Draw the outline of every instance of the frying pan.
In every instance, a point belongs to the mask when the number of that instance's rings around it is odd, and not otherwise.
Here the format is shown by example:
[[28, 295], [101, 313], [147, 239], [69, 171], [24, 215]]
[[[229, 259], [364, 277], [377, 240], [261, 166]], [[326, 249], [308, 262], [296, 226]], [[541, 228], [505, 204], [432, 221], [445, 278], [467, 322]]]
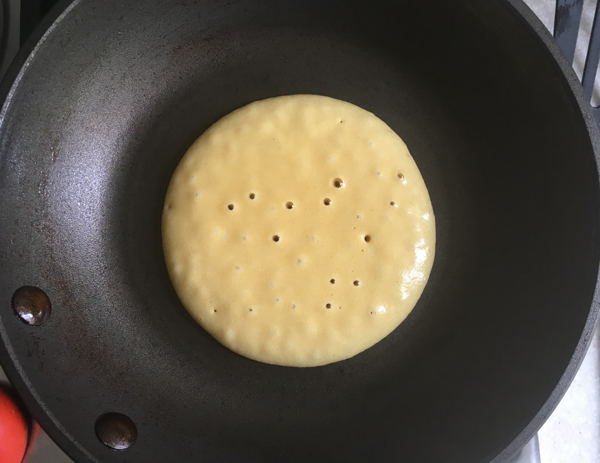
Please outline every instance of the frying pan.
[[[596, 163], [600, 136], [576, 78], [547, 32], [519, 0], [387, 1], [177, 0], [76, 0], [53, 11], [55, 22], [20, 54], [4, 82], [4, 101], [0, 115], [0, 358], [7, 373], [43, 428], [77, 462], [309, 462], [503, 462], [524, 444], [542, 424], [567, 388], [588, 346], [599, 311], [593, 301], [598, 273], [600, 195]], [[160, 218], [169, 176], [190, 144], [216, 120], [238, 107], [263, 98], [296, 93], [322, 94], [349, 101], [377, 114], [406, 141], [427, 183], [437, 219], [436, 261], [426, 291], [408, 319], [383, 341], [354, 358], [322, 367], [302, 369], [278, 367], [248, 360], [222, 347], [192, 320], [180, 303], [169, 281], [161, 249]], [[32, 326], [15, 317], [12, 296], [23, 285], [41, 288], [51, 301], [52, 312], [42, 325]], [[113, 412], [127, 416], [137, 429], [137, 442], [125, 450], [110, 449], [97, 437], [97, 419]]]

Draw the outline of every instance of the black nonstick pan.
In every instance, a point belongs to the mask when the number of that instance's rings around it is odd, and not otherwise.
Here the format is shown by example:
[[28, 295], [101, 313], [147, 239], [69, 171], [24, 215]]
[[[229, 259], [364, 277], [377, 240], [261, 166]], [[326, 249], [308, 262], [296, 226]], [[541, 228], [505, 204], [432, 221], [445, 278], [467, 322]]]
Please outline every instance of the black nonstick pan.
[[[600, 146], [591, 111], [573, 72], [546, 31], [519, 0], [341, 0], [198, 0], [78, 0], [54, 10], [55, 22], [20, 54], [4, 82], [0, 130], [0, 359], [9, 377], [46, 431], [76, 462], [371, 462], [456, 463], [503, 462], [531, 438], [563, 395], [586, 351], [599, 311], [594, 299], [599, 263], [600, 194], [596, 161]], [[160, 222], [164, 196], [172, 173], [186, 149], [207, 127], [232, 110], [258, 99], [297, 93], [321, 94], [348, 101], [376, 113], [405, 140], [428, 185], [438, 225], [436, 257], [431, 279], [410, 318], [384, 340], [356, 357], [323, 367], [301, 369], [277, 367], [248, 360], [225, 349], [192, 320], [179, 301], [168, 278], [162, 252]], [[22, 287], [41, 288], [49, 298], [51, 310], [44, 310], [34, 288], [25, 293]], [[41, 313], [27, 314], [33, 300]]]

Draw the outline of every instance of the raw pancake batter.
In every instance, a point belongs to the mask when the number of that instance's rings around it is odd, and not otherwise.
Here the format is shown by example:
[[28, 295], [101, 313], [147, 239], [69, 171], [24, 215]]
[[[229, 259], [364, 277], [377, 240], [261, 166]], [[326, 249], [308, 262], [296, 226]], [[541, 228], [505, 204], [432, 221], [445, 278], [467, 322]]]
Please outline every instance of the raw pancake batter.
[[164, 251], [169, 274], [180, 300], [193, 317], [215, 338], [234, 352], [261, 362], [298, 367], [322, 365], [352, 357], [383, 339], [405, 319], [417, 302], [427, 282], [434, 258], [435, 228], [433, 209], [422, 177], [403, 140], [375, 115], [347, 102], [316, 95], [292, 95], [254, 102], [225, 116], [206, 131], [189, 149], [174, 172], [166, 197], [162, 225]]

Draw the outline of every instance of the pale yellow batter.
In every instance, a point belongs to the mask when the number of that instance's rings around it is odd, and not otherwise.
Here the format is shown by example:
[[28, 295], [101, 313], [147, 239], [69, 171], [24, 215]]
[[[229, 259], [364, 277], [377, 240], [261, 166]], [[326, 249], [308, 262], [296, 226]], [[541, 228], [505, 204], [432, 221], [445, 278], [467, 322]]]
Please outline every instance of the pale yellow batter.
[[354, 356], [381, 340], [400, 324], [416, 304], [426, 284], [434, 258], [435, 230], [433, 210], [424, 181], [405, 144], [386, 124], [371, 113], [349, 103], [322, 96], [296, 95], [257, 101], [227, 115], [207, 130], [188, 150], [173, 175], [165, 201], [162, 226], [164, 251], [169, 273], [177, 294], [188, 311], [207, 331], [228, 348], [248, 358], [272, 364], [301, 367], [323, 365]]

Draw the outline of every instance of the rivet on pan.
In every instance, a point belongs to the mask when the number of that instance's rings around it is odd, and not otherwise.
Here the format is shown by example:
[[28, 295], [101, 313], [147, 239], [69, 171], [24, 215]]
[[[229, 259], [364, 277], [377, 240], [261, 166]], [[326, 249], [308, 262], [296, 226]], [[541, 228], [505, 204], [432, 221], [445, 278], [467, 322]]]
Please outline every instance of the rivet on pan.
[[41, 325], [47, 321], [51, 313], [51, 303], [45, 292], [38, 288], [30, 286], [24, 286], [16, 290], [13, 296], [12, 301], [13, 308], [18, 317], [25, 323], [30, 325], [37, 326]]
[[96, 434], [100, 441], [108, 447], [117, 450], [125, 450], [134, 445], [137, 439], [137, 429], [133, 421], [125, 415], [113, 412], [102, 415], [96, 422], [95, 428]]

